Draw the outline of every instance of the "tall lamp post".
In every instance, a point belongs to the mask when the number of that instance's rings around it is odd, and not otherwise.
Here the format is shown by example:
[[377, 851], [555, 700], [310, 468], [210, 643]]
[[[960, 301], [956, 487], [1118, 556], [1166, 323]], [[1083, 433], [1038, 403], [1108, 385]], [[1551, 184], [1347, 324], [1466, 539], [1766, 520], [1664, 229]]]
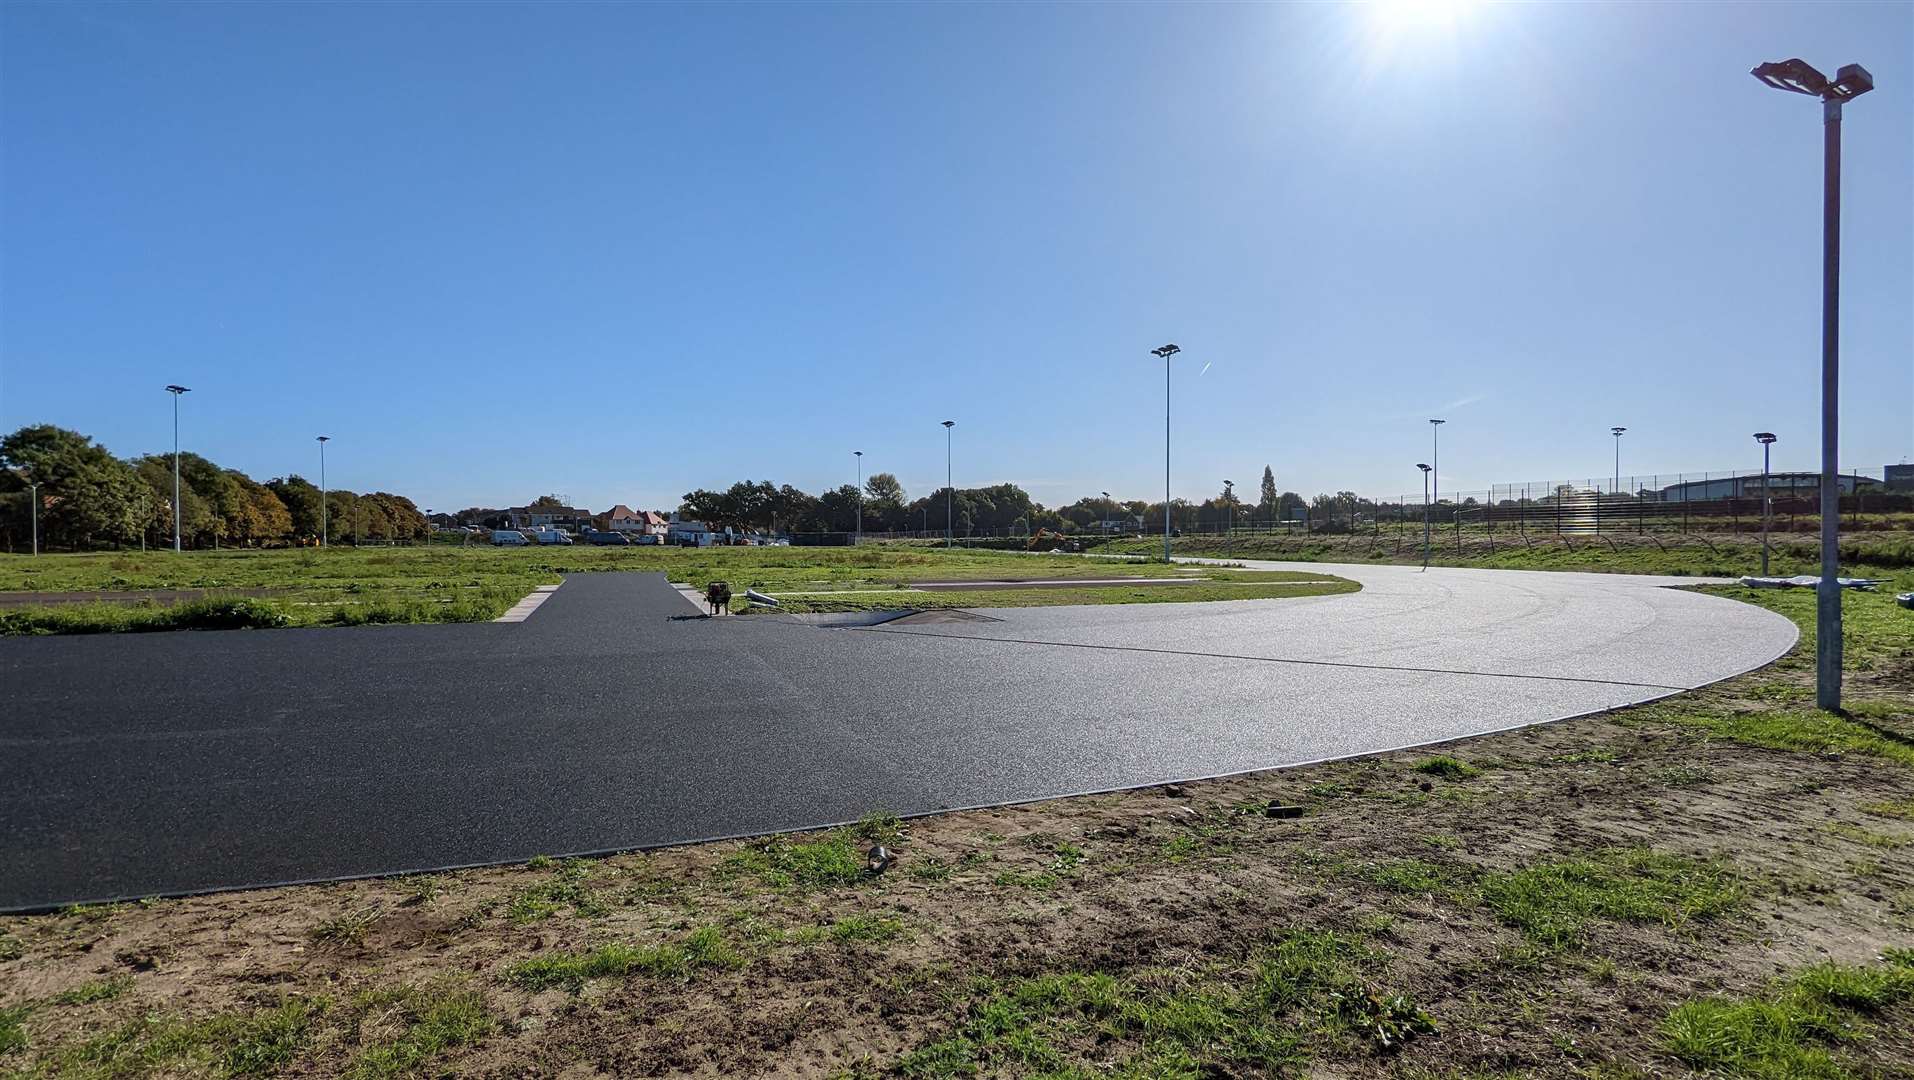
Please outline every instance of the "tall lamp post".
[[178, 419], [179, 397], [191, 389], [180, 385], [170, 384], [164, 387], [173, 397], [174, 459], [174, 549], [177, 554], [182, 551], [181, 532], [180, 457], [178, 431]]
[[42, 483], [35, 480], [27, 480], [23, 477], [29, 493], [31, 520], [31, 552], [36, 557], [39, 553], [37, 521], [37, 514], [39, 503], [37, 492]]
[[946, 546], [948, 551], [954, 544], [954, 520], [951, 457], [951, 428], [955, 425], [955, 420], [944, 420], [941, 425], [946, 429], [947, 439], [947, 527]]
[[1769, 87], [1817, 97], [1823, 102], [1824, 152], [1822, 315], [1822, 453], [1820, 491], [1821, 523], [1821, 576], [1817, 598], [1816, 640], [1817, 660], [1817, 706], [1832, 712], [1840, 708], [1842, 652], [1841, 607], [1838, 578], [1839, 489], [1838, 472], [1838, 348], [1841, 126], [1843, 102], [1874, 89], [1871, 75], [1857, 63], [1842, 66], [1832, 81], [1799, 58], [1760, 64], [1750, 72]]
[[1107, 535], [1111, 532], [1112, 519], [1111, 519], [1114, 509], [1114, 503], [1108, 490], [1101, 493], [1106, 501], [1105, 516], [1105, 520], [1103, 524], [1102, 532]]
[[1432, 446], [1431, 479], [1434, 500], [1439, 501], [1440, 494], [1439, 479], [1439, 427], [1447, 421], [1443, 419], [1429, 419], [1432, 429]]
[[1778, 438], [1771, 432], [1756, 432], [1753, 437], [1763, 446], [1762, 496], [1763, 504], [1762, 531], [1761, 572], [1764, 577], [1769, 574], [1769, 536], [1772, 507], [1770, 480], [1770, 447]]
[[1427, 569], [1430, 556], [1431, 535], [1430, 530], [1430, 475], [1433, 470], [1431, 465], [1419, 462], [1416, 467], [1422, 472], [1424, 483], [1424, 525], [1423, 570]]
[[1170, 359], [1182, 351], [1179, 346], [1172, 343], [1151, 350], [1152, 354], [1165, 361], [1165, 487], [1164, 514], [1164, 557], [1167, 565], [1171, 560], [1171, 458], [1170, 425], [1171, 377]]
[[861, 459], [864, 451], [856, 450], [853, 455], [857, 458], [857, 482], [856, 525], [855, 544], [861, 544], [862, 529], [861, 520], [861, 513], [863, 498], [863, 491], [861, 475]]
[[325, 445], [332, 437], [321, 435], [316, 437], [320, 452], [322, 528], [321, 545], [322, 549], [327, 546], [329, 529], [329, 509], [327, 499], [327, 494], [325, 464]]
[[1225, 478], [1224, 507], [1226, 534], [1226, 557], [1233, 554], [1233, 526], [1234, 522], [1233, 509], [1234, 504], [1233, 489], [1233, 481]]
[[1611, 433], [1614, 438], [1614, 472], [1611, 489], [1611, 495], [1620, 493], [1619, 484], [1619, 446], [1621, 436], [1626, 432], [1627, 428], [1619, 426], [1611, 427]]

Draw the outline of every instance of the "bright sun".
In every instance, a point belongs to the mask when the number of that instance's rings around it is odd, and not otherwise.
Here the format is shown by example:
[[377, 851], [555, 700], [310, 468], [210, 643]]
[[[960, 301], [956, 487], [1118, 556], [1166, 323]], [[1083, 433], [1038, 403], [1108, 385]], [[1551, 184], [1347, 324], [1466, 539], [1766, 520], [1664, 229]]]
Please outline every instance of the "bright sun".
[[1397, 32], [1430, 27], [1452, 27], [1479, 6], [1480, 0], [1368, 0], [1366, 5], [1377, 25], [1386, 31]]

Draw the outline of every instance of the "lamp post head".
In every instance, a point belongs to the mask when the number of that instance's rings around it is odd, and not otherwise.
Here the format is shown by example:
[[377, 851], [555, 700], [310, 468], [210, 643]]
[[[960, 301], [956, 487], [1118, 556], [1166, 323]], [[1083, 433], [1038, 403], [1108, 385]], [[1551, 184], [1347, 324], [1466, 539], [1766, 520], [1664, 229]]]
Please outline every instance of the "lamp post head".
[[1431, 466], [1425, 463], [1417, 463], [1416, 467], [1425, 473], [1425, 474], [1431, 471]]
[[853, 451], [854, 455], [861, 458], [864, 452], [860, 450]]
[[177, 395], [189, 392], [190, 388], [175, 384], [170, 384], [165, 387], [167, 391]]
[[1857, 64], [1845, 65], [1837, 71], [1835, 79], [1831, 80], [1799, 57], [1786, 60], [1760, 64], [1750, 71], [1755, 77], [1769, 87], [1819, 98], [1828, 102], [1845, 101], [1874, 89], [1873, 79], [1866, 69]]
[[315, 437], [317, 442], [324, 443], [331, 440], [330, 436], [320, 435]]
[[941, 422], [942, 426], [949, 428], [954, 426], [955, 422], [954, 420], [946, 420]]
[[1170, 343], [1152, 350], [1151, 351], [1153, 355], [1166, 360], [1182, 351], [1176, 344]]
[[1611, 428], [1611, 434], [1618, 438], [1627, 430], [1625, 427], [1617, 426]]
[[1752, 436], [1761, 444], [1766, 445], [1774, 443], [1777, 439], [1775, 434], [1768, 432], [1757, 432]]
[[1439, 425], [1447, 422], [1445, 419], [1435, 419], [1433, 418], [1428, 421], [1433, 425]]

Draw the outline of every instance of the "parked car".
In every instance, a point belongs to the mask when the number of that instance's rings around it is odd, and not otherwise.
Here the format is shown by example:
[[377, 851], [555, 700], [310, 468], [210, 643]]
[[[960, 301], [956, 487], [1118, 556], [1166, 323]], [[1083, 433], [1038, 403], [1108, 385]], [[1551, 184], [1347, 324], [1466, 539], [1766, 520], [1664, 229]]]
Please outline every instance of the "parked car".
[[494, 530], [492, 534], [492, 543], [496, 546], [526, 546], [529, 542], [522, 532], [514, 530]]
[[573, 543], [572, 538], [568, 535], [560, 531], [547, 529], [536, 532], [537, 542], [543, 545], [569, 545]]
[[630, 538], [624, 533], [613, 531], [594, 531], [585, 537], [588, 543], [595, 545], [616, 546], [625, 546], [631, 543]]
[[633, 542], [640, 545], [661, 545], [665, 542], [663, 537], [652, 533], [645, 533], [637, 537]]

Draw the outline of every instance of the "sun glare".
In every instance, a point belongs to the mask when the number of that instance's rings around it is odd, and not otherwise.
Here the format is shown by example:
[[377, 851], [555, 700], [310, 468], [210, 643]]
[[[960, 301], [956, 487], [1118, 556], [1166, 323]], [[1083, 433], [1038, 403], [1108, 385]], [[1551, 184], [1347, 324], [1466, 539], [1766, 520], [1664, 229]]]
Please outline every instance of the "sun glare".
[[1434, 27], [1442, 28], [1453, 27], [1479, 5], [1480, 0], [1366, 0], [1365, 5], [1378, 27], [1392, 33]]

